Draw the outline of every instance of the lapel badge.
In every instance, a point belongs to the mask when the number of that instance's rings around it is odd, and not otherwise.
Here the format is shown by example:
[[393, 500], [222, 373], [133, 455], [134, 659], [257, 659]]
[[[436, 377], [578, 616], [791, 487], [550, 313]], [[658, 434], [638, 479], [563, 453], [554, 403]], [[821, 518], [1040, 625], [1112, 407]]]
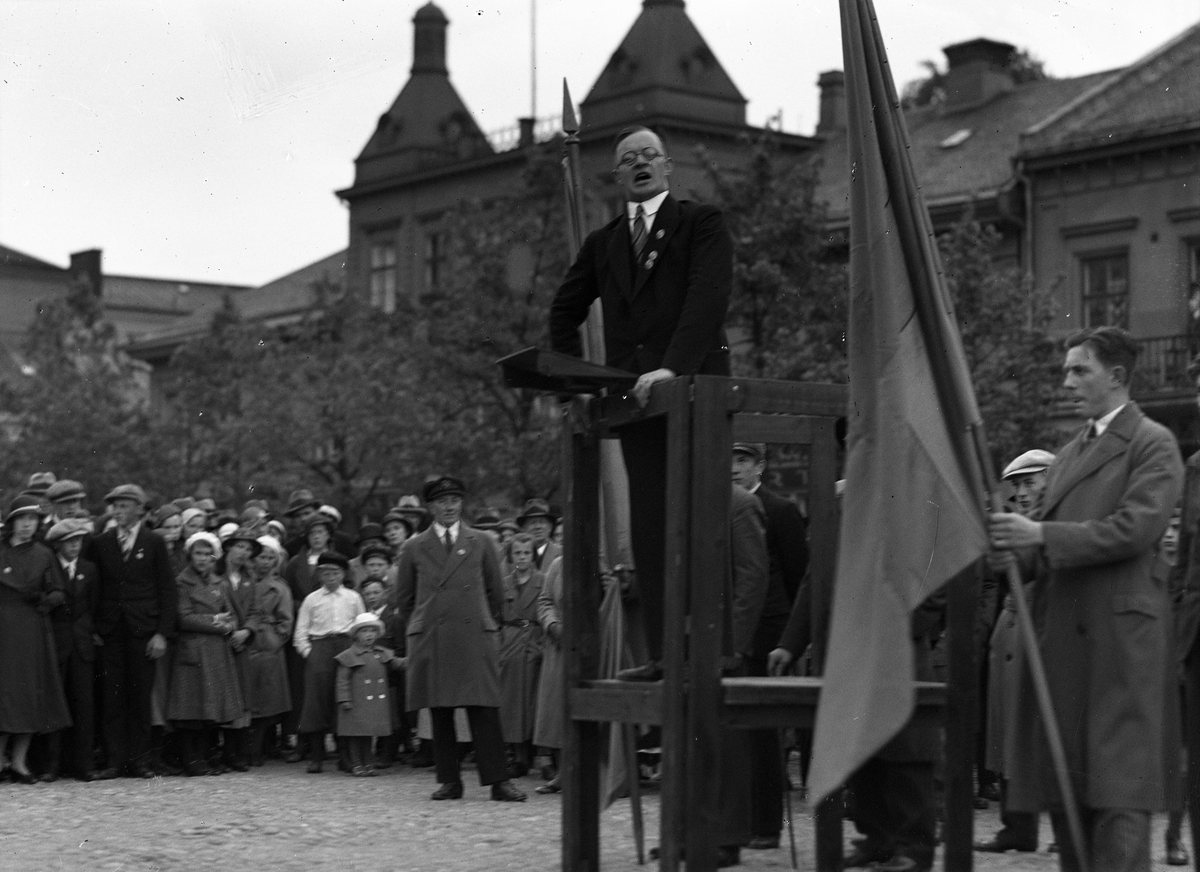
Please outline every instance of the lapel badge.
[[4, 571], [7, 575], [8, 574], [12, 572], [12, 567], [10, 566], [5, 566]]
[[465, 549], [460, 549], [456, 553], [460, 556], [465, 555], [466, 553]]
[[656, 261], [658, 255], [658, 251], [651, 251], [647, 258], [645, 264], [645, 268], [649, 269], [653, 268]]
[[143, 559], [143, 554], [144, 554], [143, 550], [139, 549], [135, 555], [135, 559], [139, 560]]
[[664, 230], [660, 229], [656, 232], [655, 237], [657, 239], [662, 239], [664, 236]]

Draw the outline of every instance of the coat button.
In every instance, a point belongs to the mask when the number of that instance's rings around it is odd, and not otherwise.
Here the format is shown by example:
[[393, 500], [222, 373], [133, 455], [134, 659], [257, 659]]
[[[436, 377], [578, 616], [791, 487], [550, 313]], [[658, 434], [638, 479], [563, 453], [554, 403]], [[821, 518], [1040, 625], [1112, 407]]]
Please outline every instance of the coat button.
[[366, 697], [367, 700], [371, 700], [374, 698], [373, 696], [368, 694]]

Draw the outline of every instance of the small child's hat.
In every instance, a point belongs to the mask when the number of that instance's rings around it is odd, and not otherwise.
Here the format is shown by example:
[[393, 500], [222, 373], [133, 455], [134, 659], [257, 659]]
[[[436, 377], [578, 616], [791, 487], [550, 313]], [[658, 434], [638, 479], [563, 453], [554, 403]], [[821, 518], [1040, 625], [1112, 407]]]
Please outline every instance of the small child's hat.
[[358, 631], [367, 627], [373, 627], [383, 634], [384, 628], [382, 621], [375, 615], [371, 612], [364, 612], [356, 617], [349, 627], [348, 632], [353, 637]]

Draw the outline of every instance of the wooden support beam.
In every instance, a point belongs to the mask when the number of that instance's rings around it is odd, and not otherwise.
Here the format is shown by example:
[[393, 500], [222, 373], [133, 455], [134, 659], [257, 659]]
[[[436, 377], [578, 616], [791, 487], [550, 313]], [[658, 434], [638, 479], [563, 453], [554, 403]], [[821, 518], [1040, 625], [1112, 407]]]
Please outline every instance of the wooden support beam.
[[566, 533], [563, 578], [565, 667], [563, 676], [566, 717], [562, 758], [563, 788], [562, 814], [563, 818], [562, 868], [568, 872], [598, 872], [600, 865], [599, 823], [600, 819], [600, 758], [599, 723], [571, 718], [571, 690], [582, 681], [598, 678], [599, 664], [599, 443], [591, 429], [585, 400], [577, 400], [568, 407], [563, 428], [563, 468], [565, 472]]

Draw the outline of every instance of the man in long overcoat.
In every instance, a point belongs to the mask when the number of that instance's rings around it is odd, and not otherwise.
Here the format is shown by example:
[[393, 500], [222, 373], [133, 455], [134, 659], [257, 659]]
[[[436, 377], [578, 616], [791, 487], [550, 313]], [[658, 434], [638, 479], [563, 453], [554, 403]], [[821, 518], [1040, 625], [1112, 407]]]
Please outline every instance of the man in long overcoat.
[[[1122, 329], [1102, 326], [1069, 338], [1063, 388], [1088, 426], [1060, 451], [1049, 473], [1041, 522], [1008, 512], [990, 516], [992, 547], [1003, 549], [1039, 546], [1048, 566], [1041, 645], [1075, 795], [1081, 806], [1087, 854], [1095, 871], [1150, 869], [1150, 814], [1167, 806], [1178, 763], [1176, 746], [1169, 738], [1179, 721], [1172, 655], [1171, 611], [1165, 583], [1151, 574], [1155, 548], [1182, 490], [1183, 468], [1178, 446], [1169, 430], [1146, 417], [1130, 398], [1130, 384], [1138, 345]], [[1063, 870], [1079, 868], [1051, 771], [1043, 771], [1040, 800], [1049, 804]]]
[[[668, 191], [673, 164], [660, 137], [645, 127], [623, 129], [615, 139], [613, 176], [627, 199], [620, 215], [588, 236], [558, 290], [550, 308], [550, 333], [553, 350], [582, 357], [579, 328], [596, 298], [602, 302], [606, 364], [639, 375], [632, 392], [644, 406], [654, 384], [679, 376], [729, 374], [728, 345], [723, 327], [732, 286], [732, 240], [721, 211], [713, 206], [676, 198]], [[637, 582], [650, 656], [656, 662], [662, 655], [665, 519], [665, 419], [656, 416], [621, 427], [620, 436], [629, 481], [632, 540]], [[658, 662], [617, 676], [652, 681], [662, 676]]]
[[509, 783], [500, 721], [499, 632], [504, 592], [496, 550], [488, 534], [473, 530], [460, 520], [465, 487], [458, 478], [443, 475], [425, 484], [424, 499], [435, 517], [429, 528], [405, 544], [398, 567], [397, 606], [400, 626], [406, 628], [407, 670], [407, 710], [430, 709], [436, 770], [441, 787], [431, 797], [436, 800], [460, 799], [463, 792], [454, 726], [454, 708], [465, 708], [470, 726], [480, 782], [491, 787], [491, 798], [500, 801], [522, 801], [527, 797]]

